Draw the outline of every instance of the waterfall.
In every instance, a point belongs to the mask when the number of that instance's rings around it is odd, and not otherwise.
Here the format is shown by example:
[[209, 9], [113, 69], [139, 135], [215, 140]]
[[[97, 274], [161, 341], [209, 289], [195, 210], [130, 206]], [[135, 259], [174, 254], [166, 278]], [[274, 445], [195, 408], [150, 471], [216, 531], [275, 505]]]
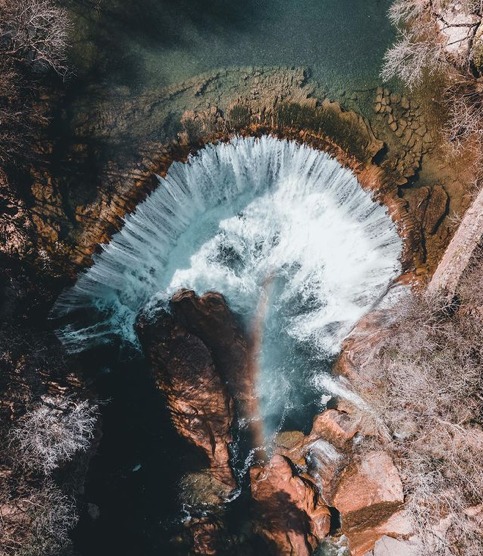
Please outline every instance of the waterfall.
[[61, 295], [54, 308], [54, 317], [67, 317], [70, 323], [59, 330], [59, 336], [69, 350], [75, 351], [119, 337], [125, 342], [138, 345], [133, 325], [139, 311], [165, 302], [181, 287], [193, 289], [200, 294], [212, 290], [222, 293], [236, 313], [250, 325], [264, 296], [263, 337], [260, 348], [260, 373], [258, 389], [267, 432], [271, 434], [289, 414], [308, 404], [307, 385], [317, 383], [315, 378], [326, 371], [331, 358], [338, 352], [342, 341], [356, 322], [373, 306], [400, 272], [401, 241], [384, 207], [374, 202], [352, 173], [327, 154], [293, 142], [270, 137], [234, 139], [228, 143], [207, 146], [185, 163], [174, 163], [165, 178], [159, 178], [159, 187], [127, 217], [123, 228], [94, 260], [93, 266], [80, 276], [75, 286]]

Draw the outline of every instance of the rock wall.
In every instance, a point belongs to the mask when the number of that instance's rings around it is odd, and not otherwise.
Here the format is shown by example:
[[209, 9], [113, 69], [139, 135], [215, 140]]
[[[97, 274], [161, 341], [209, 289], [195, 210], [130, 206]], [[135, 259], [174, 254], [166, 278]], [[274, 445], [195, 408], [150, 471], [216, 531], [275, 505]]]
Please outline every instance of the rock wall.
[[[304, 70], [277, 68], [266, 69], [244, 68], [236, 70], [221, 70], [168, 89], [146, 94], [134, 100], [125, 98], [121, 92], [112, 95], [108, 101], [97, 99], [93, 105], [95, 94], [72, 107], [70, 120], [62, 124], [70, 126], [69, 139], [51, 147], [57, 164], [32, 168], [28, 195], [15, 191], [25, 222], [9, 218], [2, 224], [9, 251], [20, 241], [31, 246], [32, 261], [38, 271], [57, 278], [60, 284], [90, 262], [98, 244], [105, 242], [122, 226], [122, 217], [129, 212], [158, 185], [154, 174], [165, 175], [172, 161], [183, 160], [207, 142], [225, 140], [236, 133], [251, 135], [270, 133], [311, 144], [315, 148], [327, 150], [356, 172], [361, 182], [391, 208], [407, 239], [406, 267], [430, 273], [454, 231], [446, 219], [450, 212], [459, 210], [463, 192], [452, 184], [467, 178], [441, 162], [442, 154], [435, 149], [437, 135], [419, 107], [413, 101], [384, 89], [369, 91], [353, 100], [346, 100], [350, 111], [326, 98], [317, 84], [311, 81]], [[425, 223], [420, 204], [431, 204], [431, 222]], [[361, 117], [359, 107], [372, 102], [374, 110]], [[448, 195], [446, 202], [439, 199], [441, 187]], [[431, 194], [437, 185], [438, 196]]]
[[436, 295], [443, 292], [452, 297], [455, 293], [463, 273], [466, 269], [474, 252], [480, 243], [483, 236], [483, 188], [479, 193], [470, 207], [465, 214], [456, 232], [446, 250], [443, 257], [434, 274], [428, 286], [427, 291], [428, 295]]
[[[208, 465], [211, 488], [206, 494], [209, 499], [218, 498], [220, 503], [227, 499], [237, 485], [230, 464], [229, 447], [233, 440], [232, 433], [234, 414], [234, 404], [226, 386], [225, 368], [214, 350], [206, 340], [207, 336], [219, 345], [226, 339], [221, 338], [220, 344], [214, 328], [210, 328], [210, 321], [220, 321], [219, 310], [226, 316], [231, 316], [221, 296], [214, 298], [210, 293], [198, 299], [193, 292], [182, 292], [172, 300], [173, 314], [161, 311], [154, 321], [141, 316], [137, 328], [144, 352], [148, 358], [159, 390], [164, 394], [172, 422], [179, 435], [198, 448], [202, 453]], [[203, 310], [207, 306], [215, 307], [215, 313], [211, 319], [209, 311]]]
[[[311, 432], [307, 435], [296, 431], [279, 433], [272, 454], [259, 453], [252, 461], [249, 471], [249, 498], [245, 497], [250, 535], [263, 541], [268, 554], [310, 555], [328, 536], [343, 534], [347, 537], [351, 554], [359, 556], [368, 553], [381, 537], [406, 538], [411, 532], [402, 510], [404, 499], [401, 481], [390, 457], [382, 450], [358, 451], [360, 435], [377, 435], [366, 415], [349, 404], [340, 402], [340, 408], [327, 410], [315, 417]], [[237, 323], [221, 295], [209, 293], [199, 297], [192, 291], [182, 290], [173, 296], [169, 313], [164, 310], [139, 318], [138, 331], [158, 387], [165, 397], [172, 421], [179, 435], [198, 448], [204, 457], [200, 468], [195, 468], [182, 480], [185, 499], [192, 509], [204, 507], [204, 519], [192, 518], [187, 525], [191, 549], [200, 554], [223, 554], [222, 539], [227, 536], [223, 505], [238, 485], [234, 473], [234, 460], [229, 456], [233, 435], [242, 422], [258, 419], [253, 376], [249, 374], [250, 342]], [[254, 447], [260, 439], [253, 433], [250, 438]]]

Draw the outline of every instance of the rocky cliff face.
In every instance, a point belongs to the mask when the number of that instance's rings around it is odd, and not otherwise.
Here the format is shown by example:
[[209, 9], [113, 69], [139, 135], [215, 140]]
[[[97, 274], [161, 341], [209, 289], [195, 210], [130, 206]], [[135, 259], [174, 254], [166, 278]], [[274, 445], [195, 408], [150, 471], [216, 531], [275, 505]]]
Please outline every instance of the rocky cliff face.
[[[409, 524], [400, 511], [404, 500], [400, 478], [389, 456], [381, 450], [358, 454], [356, 438], [372, 432], [362, 413], [344, 404], [340, 409], [329, 409], [315, 417], [311, 432], [307, 435], [295, 431], [279, 433], [272, 456], [253, 461], [249, 474], [249, 489], [246, 500], [250, 536], [263, 540], [269, 554], [309, 555], [330, 534], [344, 533], [348, 539], [351, 554], [365, 555], [383, 535], [394, 538], [409, 534]], [[250, 343], [220, 294], [209, 293], [199, 297], [192, 291], [182, 290], [172, 297], [169, 312], [160, 309], [155, 316], [139, 318], [138, 331], [158, 387], [165, 397], [173, 423], [179, 435], [198, 448], [203, 455], [202, 467], [189, 473], [182, 482], [184, 490], [189, 490], [186, 500], [193, 509], [205, 507], [205, 518], [193, 518], [188, 525], [191, 549], [200, 554], [224, 553], [219, 544], [226, 535], [223, 504], [238, 485], [235, 480], [234, 462], [230, 455], [230, 447], [234, 441], [233, 433], [244, 419], [257, 418], [253, 377], [249, 373]]]
[[276, 453], [265, 466], [253, 466], [250, 471], [251, 494], [253, 501], [253, 531], [265, 540], [269, 554], [294, 554], [303, 556], [312, 554], [319, 543], [329, 534], [331, 517], [329, 509], [323, 502], [315, 485], [311, 480], [299, 475], [290, 459]]
[[[198, 448], [204, 456], [209, 470], [208, 485], [211, 481], [211, 492], [199, 495], [210, 499], [218, 497], [220, 505], [235, 488], [236, 484], [230, 464], [229, 447], [233, 440], [231, 431], [234, 417], [234, 401], [228, 393], [222, 367], [215, 363], [215, 356], [213, 351], [202, 338], [204, 330], [208, 332], [208, 337], [216, 342], [218, 337], [205, 327], [209, 314], [205, 306], [226, 307], [221, 296], [217, 296], [215, 301], [210, 295], [198, 299], [192, 291], [190, 300], [184, 291], [180, 296], [175, 296], [172, 303], [175, 308], [172, 313], [160, 312], [153, 323], [142, 317], [138, 324], [138, 330], [144, 351], [148, 358], [159, 390], [164, 394], [173, 424], [179, 435]], [[220, 320], [215, 311], [214, 320]], [[198, 334], [192, 330], [199, 330]]]
[[[382, 88], [345, 100], [345, 108], [328, 100], [303, 70], [245, 68], [219, 71], [135, 100], [123, 97], [74, 106], [70, 137], [66, 144], [44, 144], [44, 152], [52, 151], [57, 164], [33, 164], [19, 188], [11, 176], [0, 170], [0, 250], [2, 265], [1, 314], [18, 333], [6, 344], [31, 336], [24, 324], [43, 327], [51, 302], [63, 285], [72, 280], [77, 272], [91, 262], [92, 254], [122, 226], [122, 217], [157, 186], [155, 172], [164, 176], [173, 160], [182, 160], [208, 142], [225, 140], [235, 133], [253, 135], [270, 133], [307, 143], [316, 148], [328, 151], [356, 173], [361, 183], [389, 208], [405, 240], [405, 283], [431, 274], [456, 228], [448, 216], [462, 213], [470, 201], [463, 186], [471, 181], [470, 164], [446, 160], [437, 140], [431, 120], [417, 102]], [[231, 464], [230, 447], [235, 416], [254, 417], [258, 411], [253, 389], [252, 338], [239, 327], [222, 298], [215, 293], [198, 299], [192, 292], [180, 292], [172, 301], [170, 313], [161, 313], [156, 321], [139, 320], [139, 331], [159, 388], [165, 397], [177, 432], [199, 450], [201, 460], [185, 482], [192, 504], [218, 508], [210, 515], [191, 520], [188, 530], [195, 553], [216, 553], [225, 542], [223, 502], [237, 486]], [[399, 513], [401, 499], [393, 466], [380, 452], [358, 461], [356, 437], [372, 432], [356, 409], [342, 406], [319, 415], [309, 436], [296, 431], [280, 434], [274, 454], [260, 462], [250, 471], [252, 528], [275, 553], [309, 553], [340, 517], [354, 555], [382, 549], [378, 540], [408, 535]], [[43, 392], [59, 387], [66, 396], [77, 391], [80, 372], [59, 386], [44, 369], [39, 374], [25, 370], [22, 360], [35, 357], [23, 355], [10, 362], [7, 376], [20, 376], [20, 382], [2, 397], [2, 412], [21, 415], [30, 397], [30, 392], [19, 407], [17, 397], [28, 374]], [[355, 334], [359, 341], [349, 340], [340, 363], [348, 377], [357, 371], [357, 350], [366, 350], [368, 337], [361, 326]], [[52, 344], [58, 357], [64, 357], [62, 349], [51, 335], [39, 344], [39, 353]], [[261, 444], [256, 425], [248, 432], [253, 446]], [[349, 494], [354, 484], [363, 485], [355, 498]], [[291, 509], [288, 516], [275, 518], [283, 507]], [[362, 118], [359, 105], [367, 107]]]

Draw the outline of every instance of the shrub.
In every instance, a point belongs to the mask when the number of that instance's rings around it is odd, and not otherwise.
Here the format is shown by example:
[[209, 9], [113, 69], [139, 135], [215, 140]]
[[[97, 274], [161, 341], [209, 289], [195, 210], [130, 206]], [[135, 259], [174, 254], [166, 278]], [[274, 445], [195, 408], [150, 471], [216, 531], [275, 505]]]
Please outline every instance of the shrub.
[[16, 490], [15, 497], [7, 503], [3, 502], [0, 506], [0, 554], [7, 556], [49, 556], [65, 554], [65, 550], [70, 542], [68, 532], [73, 528], [77, 521], [74, 501], [63, 493], [52, 482], [48, 481], [39, 489], [23, 486], [21, 494]]
[[457, 61], [446, 55], [445, 40], [438, 28], [442, 21], [440, 11], [458, 6], [467, 13], [483, 15], [483, 0], [399, 0], [395, 0], [389, 10], [389, 17], [392, 23], [399, 28], [398, 38], [393, 46], [386, 51], [381, 72], [382, 79], [386, 81], [392, 78], [399, 78], [410, 90], [420, 86], [432, 92], [432, 87], [428, 78], [436, 75], [442, 78], [444, 82], [439, 99], [446, 108], [447, 118], [444, 134], [456, 151], [471, 146], [477, 155], [477, 164], [481, 163], [481, 155], [483, 143], [483, 130], [482, 85], [475, 77], [474, 60], [471, 53]]
[[402, 25], [410, 22], [424, 14], [430, 3], [429, 0], [396, 0], [391, 6], [388, 13], [390, 21], [395, 25]]
[[47, 114], [48, 104], [45, 100], [38, 102], [45, 73], [49, 71], [64, 78], [68, 71], [66, 56], [70, 25], [66, 10], [58, 6], [54, 0], [0, 0], [0, 164], [6, 165], [15, 161], [18, 168], [18, 158], [32, 158], [32, 144], [48, 121]]
[[475, 148], [481, 150], [483, 143], [483, 101], [481, 84], [473, 79], [461, 78], [455, 83], [448, 87], [445, 93], [445, 99], [448, 106], [449, 118], [446, 127], [446, 135], [450, 141], [457, 150], [467, 145], [467, 139], [473, 138], [475, 144]]
[[5, 55], [19, 62], [33, 64], [40, 69], [52, 69], [61, 76], [67, 73], [66, 55], [70, 25], [66, 9], [57, 6], [52, 0], [8, 0], [0, 5], [0, 39], [4, 45]]
[[41, 402], [23, 417], [10, 433], [10, 437], [18, 457], [18, 462], [24, 467], [40, 470], [47, 476], [62, 463], [71, 459], [76, 452], [85, 450], [89, 447], [97, 417], [97, 407], [90, 405], [88, 401], [75, 402], [67, 398], [44, 396]]
[[[483, 503], [483, 471], [481, 467], [481, 455], [483, 451], [483, 434], [481, 418], [483, 383], [481, 372], [483, 361], [483, 323], [480, 316], [455, 307], [444, 300], [413, 298], [397, 308], [397, 324], [393, 326], [380, 348], [368, 356], [359, 388], [366, 393], [366, 400], [393, 436], [389, 446], [399, 468], [407, 496], [407, 507], [412, 519], [414, 530], [420, 538], [426, 555], [447, 555], [476, 556], [483, 553], [483, 539], [478, 517], [478, 506]], [[472, 288], [477, 296], [480, 285], [476, 282]]]
[[422, 40], [411, 34], [403, 32], [397, 42], [389, 49], [385, 52], [381, 76], [384, 81], [388, 81], [392, 78], [396, 77], [400, 79], [411, 89], [420, 84], [426, 74], [431, 74], [442, 70], [446, 64], [442, 45], [436, 40]]

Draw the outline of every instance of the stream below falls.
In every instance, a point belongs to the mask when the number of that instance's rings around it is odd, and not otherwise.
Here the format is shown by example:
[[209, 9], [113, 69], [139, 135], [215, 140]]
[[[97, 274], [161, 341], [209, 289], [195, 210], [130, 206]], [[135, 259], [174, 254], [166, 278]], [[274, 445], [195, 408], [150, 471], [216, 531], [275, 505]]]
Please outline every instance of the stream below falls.
[[[111, 500], [124, 497], [120, 491], [133, 481], [156, 509], [140, 513], [147, 522], [156, 515], [159, 523], [177, 519], [173, 504], [177, 474], [184, 467], [172, 446], [178, 445], [168, 420], [152, 391], [154, 387], [144, 360], [134, 326], [139, 313], [155, 315], [160, 306], [166, 309], [173, 294], [184, 287], [201, 294], [212, 290], [221, 293], [246, 330], [258, 335], [256, 385], [259, 414], [251, 416], [262, 424], [264, 448], [268, 451], [276, 433], [285, 430], [309, 430], [314, 413], [322, 411], [331, 394], [352, 396], [342, 382], [330, 376], [330, 368], [342, 342], [356, 322], [380, 300], [401, 271], [399, 259], [403, 244], [385, 208], [372, 200], [370, 193], [363, 190], [353, 173], [325, 153], [294, 142], [267, 136], [260, 138], [234, 138], [230, 142], [207, 146], [184, 163], [173, 163], [155, 191], [126, 218], [124, 226], [95, 258], [93, 266], [80, 276], [75, 286], [62, 294], [54, 308], [54, 316], [63, 319], [57, 334], [71, 352], [82, 353], [93, 370], [100, 391], [107, 397], [117, 392], [104, 412], [108, 430], [118, 428], [102, 445], [93, 465], [92, 492], [109, 500], [106, 490], [112, 489]], [[150, 548], [158, 545], [149, 536], [143, 535]], [[172, 502], [156, 502], [156, 497], [166, 496]], [[145, 521], [137, 526], [139, 536], [147, 525]], [[117, 415], [121, 407], [133, 414]], [[91, 554], [97, 554], [82, 534]], [[116, 456], [120, 458], [122, 471], [116, 467]], [[134, 449], [125, 460], [124, 450]], [[155, 482], [150, 481], [151, 473], [157, 474]], [[169, 489], [160, 492], [168, 480]], [[163, 433], [158, 424], [165, 422]]]
[[[384, 293], [400, 271], [401, 242], [387, 213], [362, 190], [353, 174], [324, 154], [291, 142], [266, 139], [235, 139], [228, 144], [208, 145], [186, 164], [175, 163], [154, 193], [138, 207], [75, 286], [60, 297], [53, 312], [61, 324], [58, 333], [67, 348], [78, 356], [101, 401], [103, 435], [87, 476], [85, 499], [88, 504], [74, 533], [75, 549], [84, 556], [174, 554], [170, 540], [176, 535], [183, 512], [178, 499], [178, 482], [198, 457], [174, 431], [133, 328], [138, 314], [165, 306], [179, 288], [191, 288], [199, 294], [212, 290], [222, 293], [246, 332], [258, 335], [255, 379], [259, 413], [251, 417], [259, 422], [268, 452], [278, 431], [310, 429], [312, 419], [332, 393], [349, 395], [343, 384], [330, 377], [331, 366], [347, 333]], [[335, 101], [378, 86], [382, 55], [395, 36], [386, 14], [392, 0], [240, 0], [67, 0], [66, 5], [73, 17], [75, 37], [69, 55], [76, 74], [69, 82], [65, 108], [57, 125], [61, 151], [85, 113], [96, 113], [105, 100], [110, 107], [127, 98], [138, 99], [146, 92], [159, 91], [206, 72], [243, 67], [302, 67]], [[243, 492], [230, 505], [228, 524], [238, 534], [247, 516]], [[108, 160], [119, 147], [111, 138], [102, 146], [94, 136], [92, 148]], [[243, 456], [236, 464], [238, 481], [246, 483], [248, 463]], [[88, 191], [97, 181], [93, 163], [92, 181], [81, 185]]]

